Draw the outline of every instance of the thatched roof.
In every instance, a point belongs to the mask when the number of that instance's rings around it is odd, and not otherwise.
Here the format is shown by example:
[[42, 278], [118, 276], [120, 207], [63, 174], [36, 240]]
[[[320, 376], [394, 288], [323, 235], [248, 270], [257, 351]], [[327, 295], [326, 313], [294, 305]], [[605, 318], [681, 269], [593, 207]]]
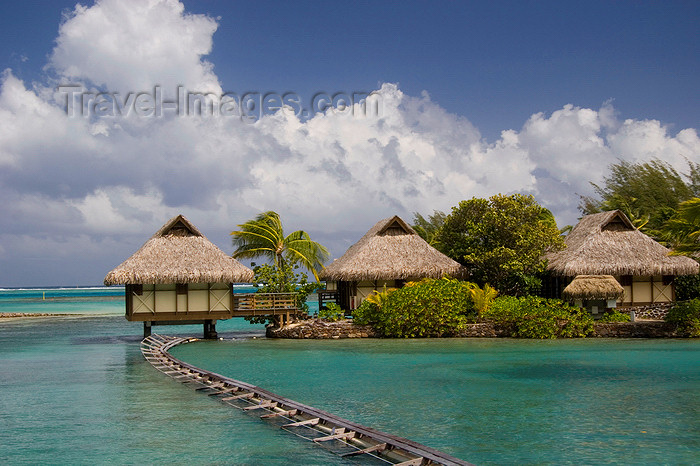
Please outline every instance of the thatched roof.
[[568, 235], [565, 241], [567, 246], [564, 250], [548, 254], [548, 270], [558, 275], [568, 276], [583, 275], [635, 275], [640, 276], [697, 274], [700, 270], [700, 264], [690, 258], [681, 256], [669, 256], [670, 250], [636, 229], [622, 211], [617, 210], [584, 216]]
[[356, 243], [349, 248], [343, 256], [333, 262], [321, 272], [320, 277], [325, 280], [346, 281], [377, 280], [439, 278], [446, 274], [456, 278], [466, 276], [466, 269], [460, 264], [441, 253], [431, 246], [397, 215], [380, 221], [376, 224]]
[[138, 251], [106, 275], [104, 285], [129, 284], [215, 283], [251, 282], [254, 275], [253, 271], [228, 255], [211, 242], [188, 220], [181, 214], [169, 220]]
[[613, 299], [618, 299], [624, 295], [624, 289], [612, 275], [578, 275], [562, 292], [562, 296], [566, 299], [602, 300]]

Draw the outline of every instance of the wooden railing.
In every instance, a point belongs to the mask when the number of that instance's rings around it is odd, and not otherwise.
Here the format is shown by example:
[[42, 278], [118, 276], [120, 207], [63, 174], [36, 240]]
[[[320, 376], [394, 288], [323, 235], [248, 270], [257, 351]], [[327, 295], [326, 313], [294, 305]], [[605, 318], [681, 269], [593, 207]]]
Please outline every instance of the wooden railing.
[[245, 294], [233, 294], [233, 310], [234, 314], [262, 315], [266, 314], [271, 315], [294, 312], [299, 310], [297, 304], [297, 293], [247, 293]]

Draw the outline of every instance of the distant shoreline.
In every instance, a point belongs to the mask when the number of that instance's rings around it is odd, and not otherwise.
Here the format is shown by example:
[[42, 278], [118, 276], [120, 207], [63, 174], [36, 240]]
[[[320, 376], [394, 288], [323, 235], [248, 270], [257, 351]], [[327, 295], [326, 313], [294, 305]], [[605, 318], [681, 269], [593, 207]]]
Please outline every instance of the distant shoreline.
[[58, 317], [75, 316], [79, 316], [83, 314], [59, 313], [28, 313], [12, 312], [6, 313], [2, 312], [4, 313], [0, 313], [0, 319], [9, 319], [26, 318], [49, 317]]

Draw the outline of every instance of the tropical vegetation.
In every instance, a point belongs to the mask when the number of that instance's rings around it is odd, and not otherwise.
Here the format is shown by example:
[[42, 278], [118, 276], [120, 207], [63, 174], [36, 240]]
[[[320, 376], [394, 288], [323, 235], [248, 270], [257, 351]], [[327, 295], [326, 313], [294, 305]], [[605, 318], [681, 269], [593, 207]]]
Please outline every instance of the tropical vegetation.
[[695, 337], [700, 337], [700, 299], [695, 299], [688, 301], [680, 302], [671, 308], [665, 319], [667, 321], [678, 325], [680, 331], [688, 334], [688, 336]]
[[499, 194], [486, 199], [474, 198], [460, 202], [445, 219], [443, 224], [437, 232], [434, 240], [437, 248], [449, 257], [466, 266], [470, 272], [470, 279], [480, 285], [489, 283], [502, 294], [515, 295], [533, 294], [539, 291], [542, 282], [537, 276], [546, 269], [545, 252], [559, 250], [564, 247], [564, 243], [551, 212], [538, 204], [533, 197], [517, 194], [508, 196]]
[[673, 254], [693, 256], [700, 253], [700, 197], [695, 197], [680, 204], [675, 212], [662, 227], [660, 232], [660, 236], [673, 250]]
[[559, 300], [541, 298], [533, 296], [516, 297], [512, 296], [502, 296], [495, 299], [491, 306], [481, 315], [482, 319], [490, 321], [507, 329], [509, 334], [515, 337], [544, 339], [545, 338], [570, 337], [585, 337], [593, 332], [593, 320], [588, 311], [572, 306]]
[[345, 315], [345, 311], [336, 303], [327, 303], [319, 309], [318, 316], [319, 318], [329, 322], [334, 322], [343, 319]]
[[330, 256], [328, 250], [320, 244], [312, 240], [306, 232], [301, 229], [285, 235], [279, 215], [273, 211], [268, 211], [260, 214], [254, 219], [239, 225], [240, 230], [231, 232], [233, 244], [236, 249], [233, 254], [234, 259], [251, 259], [264, 258], [270, 261], [277, 273], [279, 279], [277, 292], [281, 292], [293, 275], [283, 272], [287, 266], [303, 266], [312, 273], [318, 283], [318, 273]]
[[[269, 264], [253, 265], [254, 277], [254, 282], [257, 293], [296, 293], [296, 307], [303, 312], [308, 313], [309, 309], [307, 302], [308, 295], [314, 292], [322, 286], [319, 282], [309, 282], [307, 274], [303, 272], [298, 272], [296, 267], [284, 262], [280, 267], [276, 267]], [[245, 319], [252, 323], [272, 323], [275, 319], [271, 316], [246, 317]]]
[[435, 238], [438, 231], [444, 224], [447, 215], [441, 211], [435, 210], [427, 219], [418, 212], [414, 212], [414, 218], [412, 227], [417, 234], [429, 244], [434, 247], [436, 246]]
[[679, 173], [670, 163], [653, 158], [650, 162], [638, 163], [623, 161], [609, 165], [610, 172], [601, 185], [591, 183], [597, 197], [582, 196], [579, 207], [583, 214], [589, 214], [618, 209], [624, 212], [637, 228], [655, 238], [660, 239], [660, 231], [664, 228], [664, 224], [675, 215], [676, 211], [682, 203], [694, 197], [700, 196], [700, 164], [688, 160], [688, 173]]
[[700, 275], [684, 275], [675, 277], [674, 282], [676, 294], [676, 299], [679, 301], [683, 301], [700, 298]]
[[604, 322], [604, 323], [608, 322], [612, 323], [613, 322], [629, 322], [631, 319], [629, 314], [621, 312], [616, 309], [604, 313], [602, 317], [600, 318], [600, 322]]
[[359, 324], [370, 324], [385, 337], [440, 337], [457, 335], [476, 314], [469, 292], [470, 284], [460, 280], [444, 277], [440, 279], [425, 279], [418, 282], [409, 282], [401, 289], [378, 291], [363, 301], [353, 314], [354, 321]]
[[[231, 232], [232, 240], [235, 250], [232, 257], [239, 259], [267, 259], [271, 264], [256, 265], [253, 261], [254, 281], [258, 293], [296, 293], [297, 308], [308, 313], [307, 296], [321, 286], [318, 277], [318, 272], [329, 257], [329, 252], [324, 246], [312, 240], [304, 230], [298, 230], [285, 235], [280, 216], [272, 210], [260, 214], [253, 219], [239, 225], [240, 230]], [[268, 323], [273, 320], [270, 316], [247, 318], [253, 323]], [[316, 279], [315, 283], [309, 283], [307, 274], [297, 270], [302, 267], [310, 271]]]

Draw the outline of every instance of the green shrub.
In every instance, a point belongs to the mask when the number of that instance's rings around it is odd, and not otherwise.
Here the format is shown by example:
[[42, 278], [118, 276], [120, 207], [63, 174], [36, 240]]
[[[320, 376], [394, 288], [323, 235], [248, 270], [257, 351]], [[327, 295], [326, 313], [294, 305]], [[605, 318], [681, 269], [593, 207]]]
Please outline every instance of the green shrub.
[[360, 325], [364, 325], [373, 324], [377, 322], [379, 318], [378, 308], [377, 305], [365, 299], [352, 313], [353, 318], [353, 322]]
[[694, 299], [692, 300], [678, 303], [670, 309], [665, 319], [668, 322], [674, 323], [678, 325], [679, 330], [686, 332], [692, 337], [700, 337], [700, 299]]
[[334, 303], [328, 303], [319, 309], [318, 316], [322, 319], [330, 322], [334, 322], [340, 320], [344, 317], [344, 312], [338, 304]]
[[599, 322], [628, 322], [631, 320], [629, 314], [620, 312], [616, 308], [614, 310], [604, 313]]
[[469, 291], [473, 305], [476, 311], [481, 314], [489, 307], [498, 294], [498, 291], [486, 283], [482, 289], [477, 284], [470, 284]]
[[685, 301], [700, 298], [700, 275], [696, 274], [694, 275], [684, 275], [675, 277], [674, 282], [677, 301]]
[[485, 320], [510, 328], [513, 336], [523, 338], [585, 337], [593, 331], [593, 320], [587, 311], [576, 308], [559, 300], [541, 298], [533, 296], [518, 297], [508, 296], [502, 296], [495, 299], [491, 305], [481, 316]]
[[469, 316], [473, 318], [475, 311], [470, 296], [468, 283], [446, 277], [439, 279], [425, 279], [419, 282], [410, 282], [400, 289], [377, 293], [381, 299], [365, 299], [353, 314], [355, 322], [362, 324], [371, 324], [386, 337], [431, 337], [452, 336], [465, 328]]

